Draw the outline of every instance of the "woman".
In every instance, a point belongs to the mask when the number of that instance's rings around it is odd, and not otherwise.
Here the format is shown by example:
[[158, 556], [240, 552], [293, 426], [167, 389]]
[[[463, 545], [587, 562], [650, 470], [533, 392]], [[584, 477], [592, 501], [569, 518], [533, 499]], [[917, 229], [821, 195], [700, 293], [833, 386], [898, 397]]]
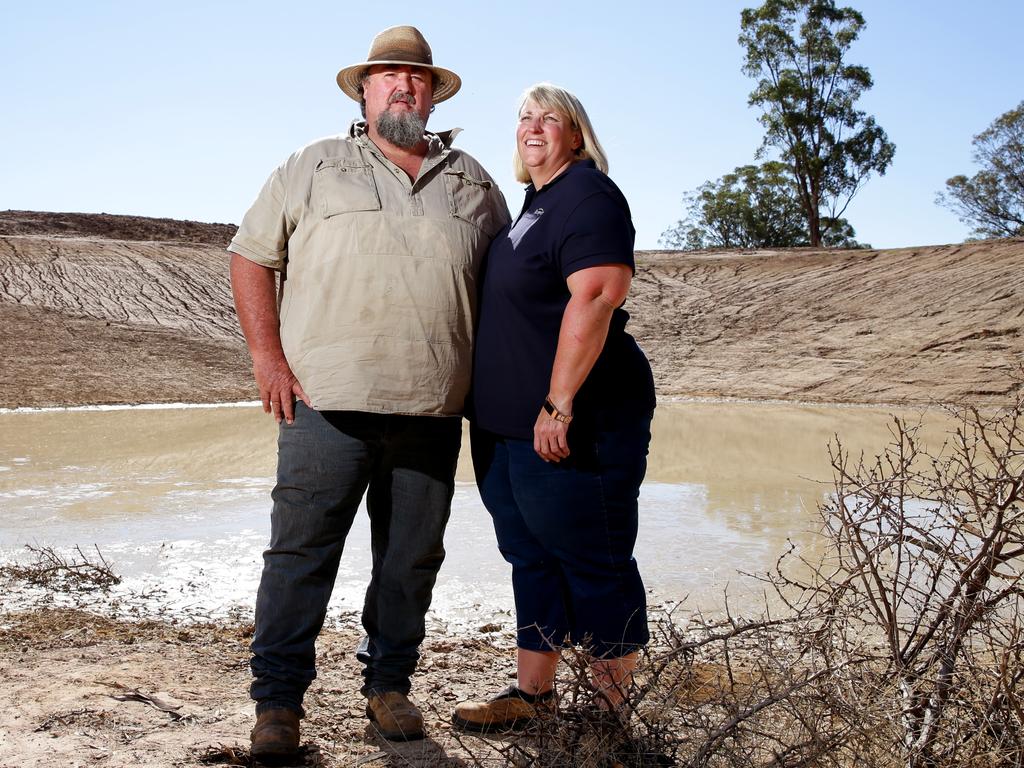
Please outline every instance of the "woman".
[[645, 470], [655, 396], [649, 363], [624, 327], [629, 317], [622, 309], [634, 271], [634, 232], [626, 199], [606, 174], [607, 162], [584, 108], [570, 92], [543, 82], [525, 91], [519, 112], [514, 163], [518, 180], [529, 183], [521, 214], [492, 242], [483, 273], [471, 403], [473, 461], [481, 496], [493, 519], [500, 551], [512, 567], [517, 616], [517, 683], [488, 701], [459, 704], [452, 719], [458, 727], [479, 731], [505, 730], [535, 716], [538, 706], [553, 707], [552, 688], [561, 647], [571, 642], [587, 647], [595, 686], [608, 706], [620, 705], [636, 662], [636, 651], [648, 641], [645, 593], [632, 552], [637, 530], [637, 498]]

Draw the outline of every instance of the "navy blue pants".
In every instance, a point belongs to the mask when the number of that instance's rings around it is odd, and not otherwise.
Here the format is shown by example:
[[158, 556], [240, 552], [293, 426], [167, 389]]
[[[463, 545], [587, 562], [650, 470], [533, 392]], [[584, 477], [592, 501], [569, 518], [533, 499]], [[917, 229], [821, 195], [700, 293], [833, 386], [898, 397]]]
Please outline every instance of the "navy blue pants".
[[592, 435], [590, 439], [573, 442], [570, 433], [570, 457], [557, 463], [546, 463], [534, 452], [532, 441], [504, 438], [477, 428], [472, 429], [472, 451], [477, 482], [483, 500], [493, 520], [500, 552], [513, 568], [513, 586], [516, 606], [518, 648], [547, 652], [570, 643], [586, 646], [594, 658], [616, 658], [632, 652], [649, 641], [644, 587], [633, 555], [638, 523], [638, 494], [646, 469], [651, 420], [649, 415]]
[[356, 655], [364, 665], [364, 691], [409, 691], [437, 572], [444, 558], [443, 535], [449, 514], [461, 437], [461, 418], [337, 412], [324, 415], [297, 402], [293, 425], [282, 422], [279, 433], [277, 483], [274, 489], [270, 547], [264, 552], [264, 566], [257, 597], [251, 666], [254, 678], [250, 692], [259, 710], [280, 706], [300, 711], [304, 693], [315, 676], [315, 640], [323, 624], [345, 542], [364, 492], [371, 525], [372, 568], [362, 614], [365, 635]]

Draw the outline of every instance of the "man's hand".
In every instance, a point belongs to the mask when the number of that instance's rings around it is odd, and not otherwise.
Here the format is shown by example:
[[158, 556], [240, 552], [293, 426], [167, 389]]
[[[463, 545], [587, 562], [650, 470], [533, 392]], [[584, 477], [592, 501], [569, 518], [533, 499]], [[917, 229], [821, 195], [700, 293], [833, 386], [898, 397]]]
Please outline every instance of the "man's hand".
[[283, 418], [290, 425], [294, 420], [294, 403], [296, 396], [311, 408], [311, 402], [288, 364], [280, 342], [276, 286], [277, 272], [267, 267], [256, 264], [237, 254], [232, 254], [231, 267], [231, 280], [237, 314], [253, 361], [253, 371], [265, 413], [272, 413], [279, 424]]
[[295, 398], [302, 400], [310, 408], [312, 403], [288, 365], [286, 360], [282, 355], [275, 358], [261, 358], [254, 361], [253, 370], [263, 407], [264, 413], [273, 413], [275, 419], [279, 424], [283, 418], [289, 425], [294, 422], [294, 404]]

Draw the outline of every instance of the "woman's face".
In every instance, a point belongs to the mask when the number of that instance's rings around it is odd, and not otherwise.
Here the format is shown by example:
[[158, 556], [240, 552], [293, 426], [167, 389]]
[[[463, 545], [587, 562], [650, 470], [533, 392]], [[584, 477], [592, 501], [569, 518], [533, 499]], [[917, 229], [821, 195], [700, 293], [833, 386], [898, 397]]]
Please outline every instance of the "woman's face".
[[527, 100], [521, 110], [516, 135], [519, 155], [535, 186], [540, 186], [547, 182], [560, 168], [573, 159], [575, 150], [581, 146], [582, 138], [580, 131], [573, 128], [569, 118], [556, 111], [542, 108], [532, 100]]

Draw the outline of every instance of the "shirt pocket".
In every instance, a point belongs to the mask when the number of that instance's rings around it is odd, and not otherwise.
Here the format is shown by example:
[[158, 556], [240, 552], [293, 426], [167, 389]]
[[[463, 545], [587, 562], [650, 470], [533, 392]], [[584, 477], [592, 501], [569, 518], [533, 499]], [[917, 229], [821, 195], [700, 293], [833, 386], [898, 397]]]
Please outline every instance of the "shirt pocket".
[[339, 158], [330, 158], [319, 161], [313, 173], [312, 198], [313, 206], [325, 218], [350, 212], [381, 210], [381, 203], [371, 166], [359, 160]]
[[451, 215], [455, 218], [469, 223], [482, 231], [490, 237], [495, 236], [504, 224], [500, 217], [496, 215], [494, 202], [493, 181], [475, 178], [463, 171], [453, 170], [445, 170], [444, 177]]

